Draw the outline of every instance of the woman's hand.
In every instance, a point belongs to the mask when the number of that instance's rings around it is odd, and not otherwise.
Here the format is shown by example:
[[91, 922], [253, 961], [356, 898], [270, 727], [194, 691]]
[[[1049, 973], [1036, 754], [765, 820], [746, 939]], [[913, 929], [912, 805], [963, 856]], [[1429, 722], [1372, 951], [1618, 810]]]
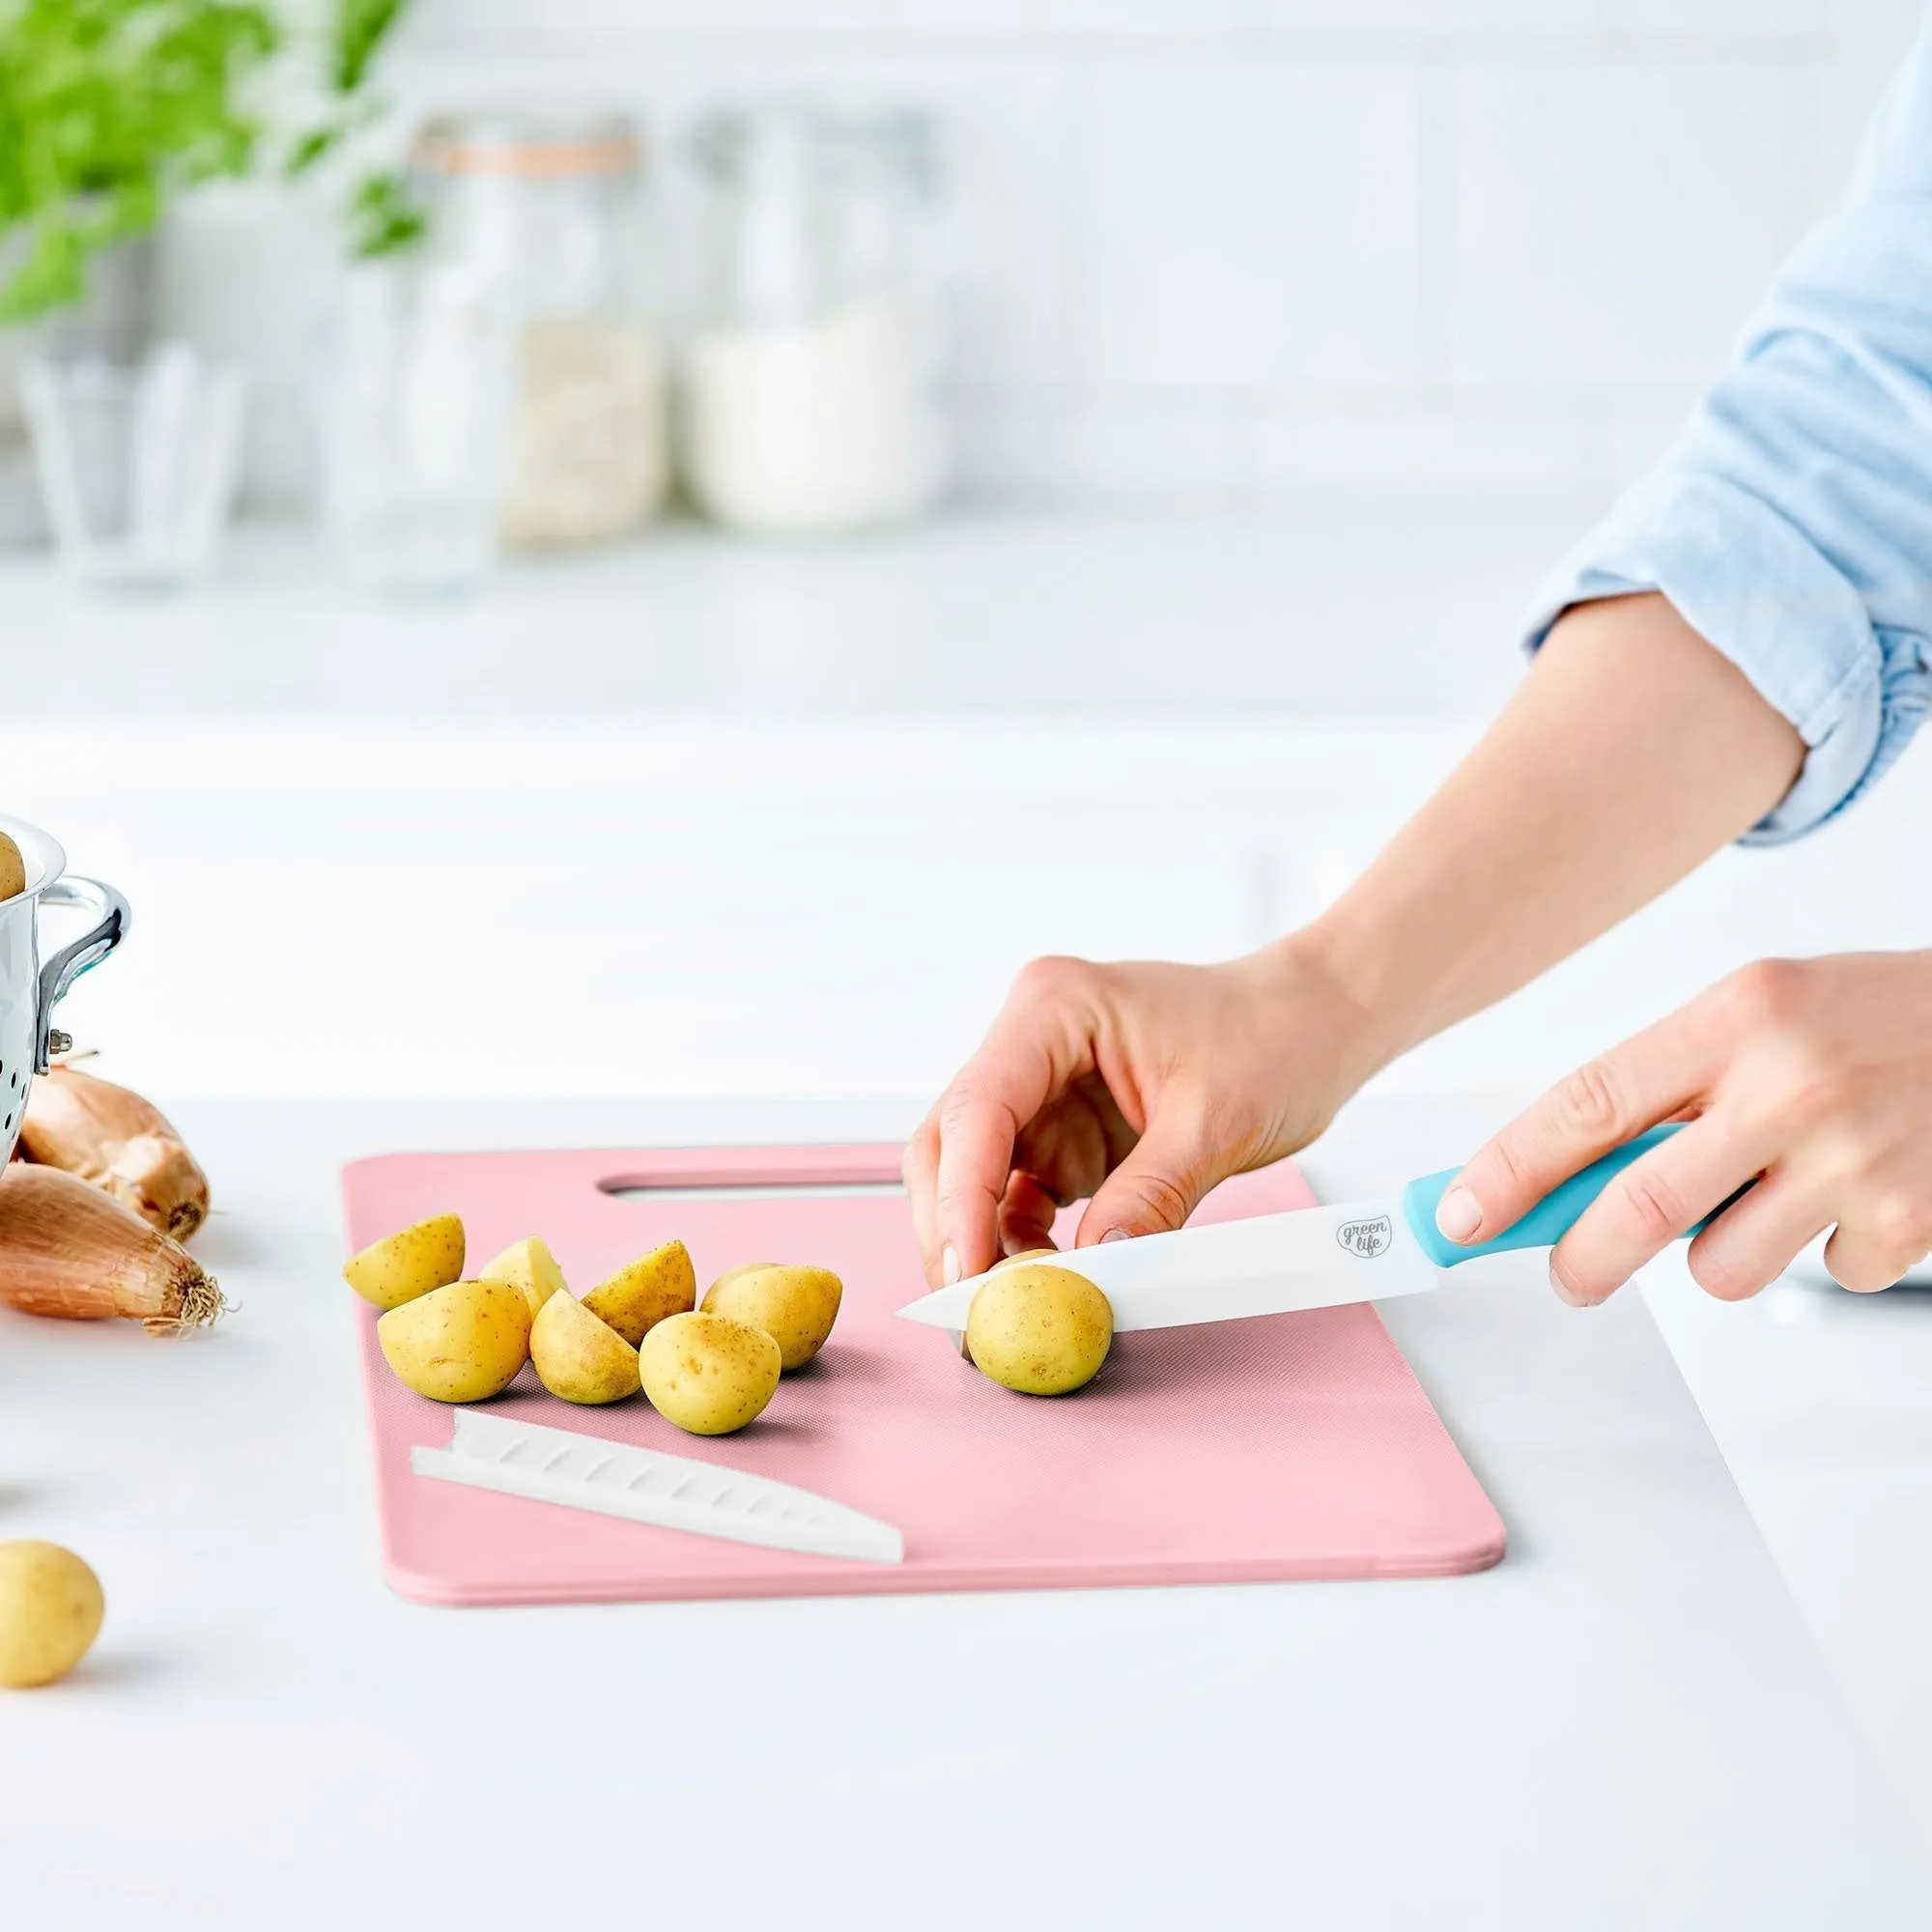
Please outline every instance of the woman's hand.
[[1002, 1255], [1048, 1245], [1056, 1208], [1091, 1195], [1077, 1242], [1178, 1228], [1207, 1192], [1227, 1175], [1266, 1164], [1310, 1142], [1378, 1063], [1366, 1015], [1323, 961], [1319, 940], [1306, 933], [1227, 965], [1094, 964], [1061, 957], [1036, 961], [1021, 974], [982, 1045], [933, 1108], [909, 1146], [903, 1165], [928, 1280], [935, 1286], [982, 1271]]
[[1476, 1154], [1441, 1201], [1436, 1222], [1449, 1238], [1472, 1242], [1501, 1232], [1572, 1173], [1656, 1123], [1685, 1118], [1690, 1124], [1616, 1177], [1552, 1252], [1549, 1275], [1557, 1295], [1577, 1307], [1601, 1303], [1645, 1263], [1754, 1178], [1757, 1184], [1694, 1239], [1688, 1255], [1692, 1277], [1714, 1297], [1740, 1300], [1762, 1290], [1824, 1229], [1836, 1228], [1824, 1256], [1832, 1275], [1848, 1290], [1883, 1290], [1932, 1251], [1932, 952], [1754, 963], [1568, 1078]]

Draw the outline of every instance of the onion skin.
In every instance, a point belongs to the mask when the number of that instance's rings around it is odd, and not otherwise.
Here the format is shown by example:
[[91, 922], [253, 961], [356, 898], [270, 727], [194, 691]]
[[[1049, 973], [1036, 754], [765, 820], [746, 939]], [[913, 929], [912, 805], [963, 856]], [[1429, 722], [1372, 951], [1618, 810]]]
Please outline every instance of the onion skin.
[[178, 1240], [186, 1240], [207, 1218], [210, 1197], [208, 1179], [169, 1122], [147, 1100], [128, 1090], [69, 1067], [58, 1067], [33, 1081], [20, 1131], [20, 1148], [25, 1160], [69, 1172], [101, 1189], [155, 1227]]
[[213, 1322], [227, 1306], [216, 1284], [178, 1243], [95, 1186], [58, 1168], [15, 1161], [0, 1172], [0, 1302], [29, 1314], [73, 1320], [138, 1319], [150, 1334], [173, 1335]]

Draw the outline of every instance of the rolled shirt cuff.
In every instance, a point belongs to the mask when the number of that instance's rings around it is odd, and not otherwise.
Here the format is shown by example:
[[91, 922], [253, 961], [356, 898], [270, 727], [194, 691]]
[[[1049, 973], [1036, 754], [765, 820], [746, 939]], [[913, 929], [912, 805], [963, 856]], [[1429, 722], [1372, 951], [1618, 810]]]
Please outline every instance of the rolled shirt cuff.
[[1764, 698], [1796, 727], [1808, 750], [1804, 764], [1788, 793], [1743, 841], [1773, 844], [1801, 837], [1842, 809], [1875, 776], [1885, 730], [1886, 655], [1858, 588], [1794, 526], [1760, 498], [1717, 475], [1665, 472], [1638, 485], [1540, 585], [1524, 623], [1524, 649], [1537, 650], [1562, 612], [1577, 603], [1647, 591], [1661, 592], [1692, 628], [1739, 668]]

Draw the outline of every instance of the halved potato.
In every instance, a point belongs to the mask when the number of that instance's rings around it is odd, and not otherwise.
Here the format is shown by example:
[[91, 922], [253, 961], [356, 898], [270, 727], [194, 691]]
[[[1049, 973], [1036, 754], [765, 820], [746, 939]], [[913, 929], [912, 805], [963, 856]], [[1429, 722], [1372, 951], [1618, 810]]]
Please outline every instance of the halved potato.
[[345, 1264], [342, 1274], [355, 1292], [380, 1309], [389, 1310], [461, 1279], [466, 1252], [465, 1231], [459, 1215], [444, 1212], [422, 1220], [366, 1247]]
[[567, 1289], [566, 1279], [547, 1245], [540, 1237], [532, 1236], [512, 1244], [478, 1271], [478, 1278], [513, 1282], [525, 1292], [533, 1320], [550, 1296]]
[[703, 1310], [748, 1323], [768, 1333], [780, 1347], [783, 1371], [789, 1373], [811, 1359], [829, 1336], [841, 1305], [842, 1284], [838, 1275], [821, 1267], [773, 1264], [730, 1270], [708, 1289], [702, 1304]]
[[605, 1405], [637, 1394], [640, 1386], [639, 1351], [566, 1291], [550, 1296], [532, 1322], [529, 1345], [530, 1360], [546, 1389], [564, 1400], [582, 1405]]
[[471, 1403], [497, 1394], [513, 1380], [528, 1356], [531, 1320], [526, 1295], [516, 1284], [476, 1279], [442, 1286], [388, 1311], [378, 1321], [378, 1338], [385, 1358], [399, 1378], [421, 1395], [446, 1403]]
[[760, 1415], [778, 1385], [781, 1365], [779, 1345], [764, 1331], [714, 1314], [691, 1312], [671, 1316], [652, 1328], [639, 1352], [643, 1390], [656, 1409], [668, 1420], [689, 1433], [710, 1435], [733, 1433]]
[[582, 1304], [636, 1348], [656, 1324], [670, 1316], [692, 1310], [696, 1303], [696, 1275], [691, 1258], [682, 1240], [669, 1240], [624, 1267], [583, 1295]]

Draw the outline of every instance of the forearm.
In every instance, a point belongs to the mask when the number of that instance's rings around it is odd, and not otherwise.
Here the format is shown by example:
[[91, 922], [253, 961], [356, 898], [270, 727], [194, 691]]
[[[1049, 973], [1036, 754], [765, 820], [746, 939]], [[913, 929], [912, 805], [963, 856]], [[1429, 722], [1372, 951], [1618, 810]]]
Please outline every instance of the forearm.
[[1643, 595], [1587, 604], [1569, 612], [1551, 634], [1516, 696], [1473, 752], [1336, 905], [1292, 945], [1313, 949], [1364, 1012], [1372, 1068], [1511, 992], [1642, 906], [1755, 823], [1786, 793], [1805, 755], [1801, 737], [1731, 663], [1692, 631], [1661, 595]]

